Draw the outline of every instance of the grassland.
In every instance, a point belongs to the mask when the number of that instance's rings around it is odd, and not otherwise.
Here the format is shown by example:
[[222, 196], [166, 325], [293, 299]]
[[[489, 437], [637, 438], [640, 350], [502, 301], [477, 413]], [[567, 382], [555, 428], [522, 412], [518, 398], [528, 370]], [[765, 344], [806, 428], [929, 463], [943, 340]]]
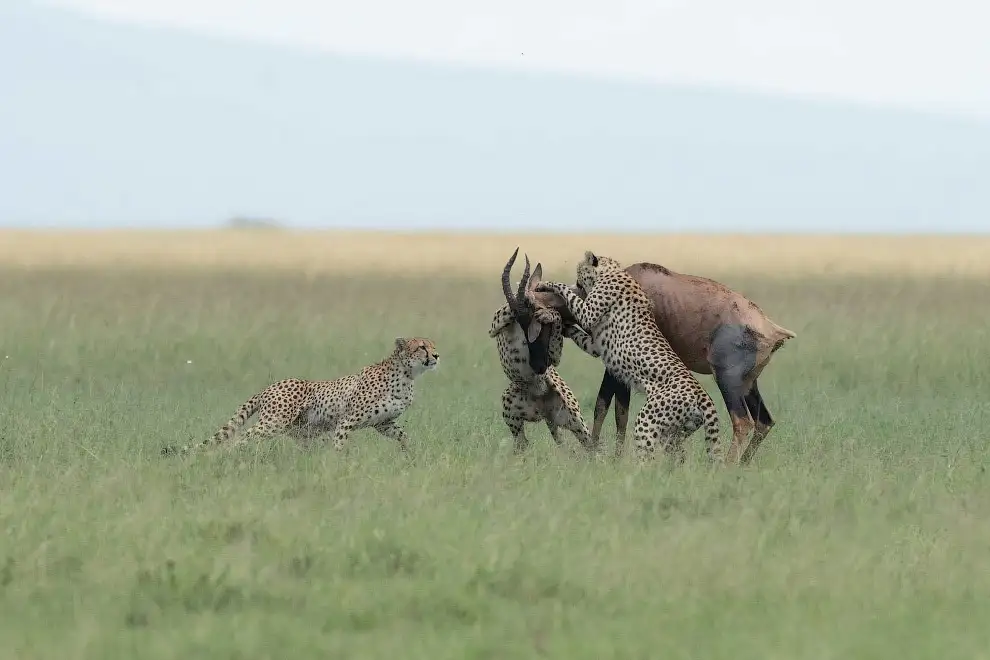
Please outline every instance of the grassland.
[[393, 275], [440, 274], [449, 277], [490, 278], [493, 268], [498, 272], [513, 249], [518, 245], [559, 275], [572, 276], [575, 261], [590, 247], [626, 262], [660, 260], [671, 269], [722, 276], [793, 277], [830, 275], [885, 276], [945, 276], [986, 279], [990, 276], [990, 236], [823, 236], [574, 234], [570, 235], [461, 234], [454, 235], [347, 232], [241, 231], [104, 231], [52, 232], [0, 230], [0, 264], [25, 268], [64, 267], [224, 270], [263, 269], [267, 272], [338, 274], [358, 269]]
[[[990, 658], [990, 485], [987, 474], [989, 291], [972, 241], [939, 244], [908, 238], [885, 257], [865, 239], [817, 243], [832, 254], [813, 260], [815, 243], [787, 238], [753, 241], [748, 258], [716, 263], [719, 243], [692, 265], [688, 239], [657, 239], [636, 249], [624, 239], [568, 239], [570, 264], [585, 247], [626, 246], [623, 258], [655, 260], [719, 278], [747, 294], [799, 336], [775, 357], [760, 386], [779, 423], [751, 467], [710, 470], [702, 459], [700, 436], [684, 468], [590, 463], [574, 445], [555, 451], [544, 428], [529, 426], [530, 453], [512, 458], [497, 402], [505, 383], [486, 329], [500, 299], [496, 268], [518, 241], [560, 278], [572, 275], [544, 238], [456, 239], [457, 258], [430, 267], [439, 239], [392, 240], [398, 256], [382, 262], [354, 236], [305, 241], [288, 234], [246, 233], [233, 236], [235, 263], [220, 235], [189, 237], [123, 238], [95, 258], [84, 237], [20, 235], [20, 249], [0, 248], [0, 530], [0, 658], [759, 658]], [[159, 447], [209, 435], [249, 395], [279, 376], [329, 377], [381, 358], [396, 334], [433, 336], [441, 350], [442, 369], [420, 380], [419, 399], [405, 419], [413, 450], [407, 458], [374, 432], [356, 432], [346, 460], [329, 449], [302, 450], [289, 440], [195, 459], [162, 459]], [[590, 417], [602, 366], [570, 346], [561, 369]], [[344, 262], [368, 269], [359, 277], [340, 272]], [[278, 251], [295, 240], [296, 258]]]

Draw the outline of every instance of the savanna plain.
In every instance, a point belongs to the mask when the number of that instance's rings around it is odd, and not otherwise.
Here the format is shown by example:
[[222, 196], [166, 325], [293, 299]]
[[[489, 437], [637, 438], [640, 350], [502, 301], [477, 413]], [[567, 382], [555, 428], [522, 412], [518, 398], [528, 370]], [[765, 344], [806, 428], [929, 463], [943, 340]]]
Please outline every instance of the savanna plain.
[[[0, 656], [7, 658], [761, 658], [990, 658], [990, 480], [988, 462], [990, 304], [985, 239], [640, 238], [305, 236], [263, 231], [172, 236], [8, 234], [0, 251]], [[591, 462], [568, 433], [557, 450], [543, 426], [529, 424], [530, 450], [515, 457], [499, 409], [505, 382], [487, 326], [502, 300], [498, 272], [517, 243], [554, 278], [570, 282], [583, 249], [717, 278], [747, 295], [797, 336], [775, 355], [759, 384], [777, 424], [750, 466], [709, 467], [698, 432], [685, 466], [636, 465], [630, 453], [617, 462]], [[332, 378], [383, 358], [397, 335], [433, 337], [440, 352], [440, 369], [417, 380], [417, 400], [402, 420], [410, 435], [410, 455], [368, 429], [353, 433], [347, 455], [285, 439], [192, 457], [161, 457], [160, 448], [209, 436], [248, 397], [279, 377]], [[568, 342], [561, 369], [590, 423], [603, 366]], [[720, 406], [723, 443], [730, 439], [729, 420], [710, 375], [699, 377]], [[611, 413], [602, 438], [614, 441]]]

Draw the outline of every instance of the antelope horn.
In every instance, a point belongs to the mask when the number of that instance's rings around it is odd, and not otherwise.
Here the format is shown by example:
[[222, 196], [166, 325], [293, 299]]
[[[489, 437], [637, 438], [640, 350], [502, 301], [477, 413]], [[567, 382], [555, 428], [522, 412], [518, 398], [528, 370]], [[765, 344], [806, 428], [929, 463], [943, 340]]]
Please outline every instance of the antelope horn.
[[511, 310], [514, 312], [518, 309], [518, 302], [512, 295], [509, 283], [510, 274], [518, 253], [518, 246], [508, 261], [502, 273], [501, 281], [504, 294]]
[[524, 272], [520, 281], [519, 284], [516, 296], [519, 303], [524, 305], [526, 289], [530, 276], [530, 263], [527, 255], [525, 255], [525, 263]]

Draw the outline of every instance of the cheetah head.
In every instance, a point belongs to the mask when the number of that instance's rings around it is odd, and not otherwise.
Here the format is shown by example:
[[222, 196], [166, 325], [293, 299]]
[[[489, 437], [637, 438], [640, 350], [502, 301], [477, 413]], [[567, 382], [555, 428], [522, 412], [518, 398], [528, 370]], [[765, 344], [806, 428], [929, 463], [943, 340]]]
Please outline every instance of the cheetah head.
[[395, 339], [395, 353], [406, 366], [410, 367], [414, 374], [420, 374], [426, 371], [435, 370], [438, 366], [439, 355], [433, 341], [427, 338], [416, 337], [412, 338], [404, 338], [400, 337]]
[[576, 270], [576, 287], [583, 298], [593, 288], [598, 274], [617, 270], [621, 270], [621, 264], [615, 259], [605, 256], [596, 255], [590, 250], [585, 252], [583, 260], [578, 263]]
[[531, 275], [528, 255], [525, 256], [524, 272], [514, 295], [509, 286], [510, 273], [518, 253], [518, 246], [504, 268], [501, 281], [504, 295], [515, 319], [522, 331], [528, 350], [530, 368], [537, 374], [545, 374], [550, 364], [549, 343], [552, 327], [541, 323], [537, 318], [537, 310], [544, 306], [534, 295], [534, 290], [542, 279], [542, 265], [538, 262]]

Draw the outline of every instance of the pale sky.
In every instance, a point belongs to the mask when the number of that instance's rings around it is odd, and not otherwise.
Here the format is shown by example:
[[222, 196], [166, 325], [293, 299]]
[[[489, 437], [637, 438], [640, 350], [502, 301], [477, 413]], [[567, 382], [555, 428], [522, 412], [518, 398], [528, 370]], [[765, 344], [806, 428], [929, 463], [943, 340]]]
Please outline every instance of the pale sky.
[[45, 0], [114, 19], [167, 25], [341, 53], [375, 55], [441, 62], [641, 78], [662, 82], [714, 84], [756, 90], [831, 97], [845, 100], [990, 117], [990, 3], [978, 0], [689, 0], [499, 0], [482, 3], [467, 0]]
[[[990, 232], [990, 37], [990, 3], [904, 0], [600, 0], [496, 0], [482, 5], [460, 0], [0, 0], [0, 226], [105, 227], [196, 227], [221, 225], [234, 216], [269, 218], [290, 227], [440, 229], [791, 232]], [[826, 98], [838, 103], [796, 101], [787, 95]]]

